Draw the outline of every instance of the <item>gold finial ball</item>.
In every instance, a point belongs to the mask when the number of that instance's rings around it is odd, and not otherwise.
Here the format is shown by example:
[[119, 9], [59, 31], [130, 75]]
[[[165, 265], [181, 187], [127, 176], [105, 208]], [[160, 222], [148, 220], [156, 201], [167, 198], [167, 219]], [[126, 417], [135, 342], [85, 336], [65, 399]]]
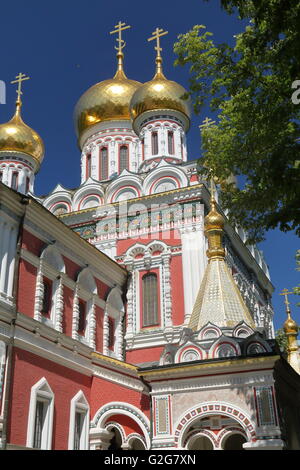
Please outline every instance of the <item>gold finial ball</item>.
[[225, 223], [224, 218], [216, 209], [216, 205], [213, 201], [211, 210], [204, 220], [205, 228], [206, 230], [211, 229], [223, 229]]
[[298, 334], [298, 326], [296, 322], [290, 317], [290, 314], [288, 318], [285, 322], [283, 326], [284, 330], [286, 334], [290, 333], [294, 334]]
[[130, 114], [129, 107], [130, 101], [135, 91], [142, 85], [140, 82], [128, 79], [123, 72], [119, 72], [114, 78], [102, 81], [89, 88], [80, 98], [75, 108], [74, 116], [76, 129], [79, 139], [86, 129], [90, 128], [100, 122], [114, 120], [130, 120]]
[[183, 113], [190, 121], [191, 111], [191, 104], [190, 99], [184, 99], [183, 97], [187, 92], [181, 85], [173, 81], [168, 80], [162, 75], [158, 74], [150, 81], [141, 86], [133, 95], [130, 105], [131, 118], [134, 120], [138, 118], [144, 112], [156, 110], [174, 110]]
[[0, 151], [5, 151], [22, 152], [32, 157], [37, 163], [39, 167], [44, 157], [45, 150], [43, 141], [36, 131], [32, 129], [24, 123], [20, 115], [19, 111], [17, 111], [13, 118], [7, 123], [0, 125]]

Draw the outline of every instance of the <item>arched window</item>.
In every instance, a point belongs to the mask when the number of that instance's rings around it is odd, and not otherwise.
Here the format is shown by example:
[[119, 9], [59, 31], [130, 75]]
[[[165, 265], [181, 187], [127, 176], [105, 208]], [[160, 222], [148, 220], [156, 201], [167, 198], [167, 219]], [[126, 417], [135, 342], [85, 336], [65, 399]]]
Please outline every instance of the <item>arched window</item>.
[[41, 314], [50, 317], [51, 313], [52, 303], [52, 281], [44, 277], [43, 282], [43, 298]]
[[80, 300], [79, 303], [79, 312], [78, 329], [78, 333], [82, 335], [84, 335], [86, 326], [86, 303]]
[[14, 171], [12, 174], [11, 185], [12, 189], [17, 190], [18, 188], [18, 175], [19, 175], [17, 171]]
[[123, 170], [128, 168], [128, 147], [127, 145], [123, 145], [120, 147], [119, 160], [119, 173], [122, 173]]
[[158, 324], [158, 284], [157, 275], [154, 273], [150, 273], [143, 276], [142, 280], [143, 300], [143, 327], [153, 326]]
[[152, 155], [157, 155], [158, 153], [158, 133], [156, 132], [152, 132]]
[[174, 153], [174, 133], [172, 131], [168, 131], [168, 151], [169, 155], [173, 155]]
[[103, 147], [100, 151], [100, 180], [104, 180], [108, 179], [108, 151], [107, 147]]
[[29, 192], [30, 188], [30, 179], [27, 175], [26, 179], [25, 188], [25, 193], [27, 194]]
[[86, 157], [86, 178], [89, 178], [91, 175], [91, 154], [88, 154]]

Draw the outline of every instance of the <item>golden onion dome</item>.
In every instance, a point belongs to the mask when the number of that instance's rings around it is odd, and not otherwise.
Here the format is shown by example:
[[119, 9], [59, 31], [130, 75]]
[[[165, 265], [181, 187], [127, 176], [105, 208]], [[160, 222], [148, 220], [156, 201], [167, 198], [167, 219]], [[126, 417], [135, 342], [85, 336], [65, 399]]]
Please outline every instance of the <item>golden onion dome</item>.
[[225, 222], [223, 216], [217, 211], [216, 207], [216, 203], [214, 199], [212, 199], [211, 204], [211, 210], [207, 216], [205, 218], [205, 228], [206, 230], [213, 229], [218, 229], [222, 230], [224, 228], [224, 224]]
[[38, 164], [37, 170], [44, 157], [44, 144], [42, 139], [37, 132], [25, 124], [21, 116], [21, 108], [22, 104], [21, 101], [16, 101], [16, 111], [12, 119], [7, 123], [0, 125], [0, 151], [5, 151], [22, 152], [32, 157]]
[[296, 322], [292, 319], [289, 313], [288, 312], [288, 317], [284, 324], [283, 328], [284, 328], [285, 333], [299, 334], [298, 333], [298, 326]]
[[123, 53], [118, 53], [118, 70], [113, 78], [99, 82], [87, 90], [80, 98], [75, 108], [74, 116], [77, 133], [80, 138], [84, 131], [89, 128], [100, 122], [115, 120], [130, 120], [130, 115], [129, 106], [133, 93], [142, 85], [140, 82], [128, 79], [125, 74], [123, 68]]
[[133, 95], [130, 105], [131, 118], [133, 119], [133, 126], [135, 120], [144, 112], [156, 110], [172, 110], [181, 112], [187, 117], [187, 121], [190, 122], [191, 110], [191, 106], [190, 99], [184, 99], [184, 95], [187, 93], [183, 86], [173, 81], [166, 79], [162, 71], [162, 60], [161, 56], [156, 58], [157, 69], [154, 78], [140, 87]]

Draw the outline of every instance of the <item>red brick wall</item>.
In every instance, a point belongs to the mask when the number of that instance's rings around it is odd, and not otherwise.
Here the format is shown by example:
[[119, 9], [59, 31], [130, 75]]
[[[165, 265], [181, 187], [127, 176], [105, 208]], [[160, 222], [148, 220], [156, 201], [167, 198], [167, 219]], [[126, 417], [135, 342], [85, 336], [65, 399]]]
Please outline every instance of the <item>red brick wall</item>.
[[97, 412], [101, 407], [111, 402], [124, 402], [135, 406], [138, 408], [149, 418], [150, 410], [149, 397], [136, 391], [120, 385], [113, 383], [107, 381], [98, 377], [94, 377], [92, 386], [91, 395], [91, 414], [92, 420]]
[[15, 347], [13, 358], [13, 384], [9, 422], [9, 443], [22, 446], [26, 446], [28, 418], [31, 388], [40, 380], [44, 377], [48, 382], [55, 396], [53, 436], [53, 450], [63, 450], [68, 448], [68, 443], [70, 412], [70, 404], [73, 397], [81, 390], [89, 402], [90, 396], [91, 378], [48, 360], [37, 356], [28, 352]]
[[158, 361], [160, 358], [161, 354], [164, 349], [164, 346], [157, 346], [159, 347], [146, 348], [129, 351], [126, 352], [126, 361], [131, 364], [138, 364], [146, 362]]
[[35, 267], [25, 260], [21, 259], [20, 262], [19, 272], [18, 287], [17, 310], [21, 313], [26, 315], [32, 318], [34, 317], [34, 307], [35, 297], [36, 283], [37, 271]]
[[127, 416], [119, 414], [115, 414], [117, 415], [113, 415], [108, 418], [107, 422], [112, 421], [117, 423], [121, 425], [122, 426], [126, 436], [127, 436], [132, 433], [137, 433], [141, 435], [143, 435], [143, 431], [142, 430], [139, 426], [134, 420]]
[[39, 257], [44, 247], [46, 246], [44, 242], [38, 238], [33, 235], [25, 229], [23, 229], [22, 236], [22, 248], [23, 248], [29, 251], [35, 255]]

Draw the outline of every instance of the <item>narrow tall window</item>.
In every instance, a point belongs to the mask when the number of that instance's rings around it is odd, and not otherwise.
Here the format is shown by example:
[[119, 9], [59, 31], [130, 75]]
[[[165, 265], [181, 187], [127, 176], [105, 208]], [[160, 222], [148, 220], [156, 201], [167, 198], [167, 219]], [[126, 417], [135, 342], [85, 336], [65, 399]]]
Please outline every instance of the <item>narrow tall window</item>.
[[0, 182], [4, 181], [3, 180], [3, 173], [4, 172], [0, 171]]
[[169, 155], [173, 155], [174, 153], [174, 133], [172, 131], [168, 131], [168, 151]]
[[108, 347], [110, 350], [114, 350], [115, 338], [115, 322], [113, 318], [109, 317], [109, 334], [108, 343]]
[[82, 335], [84, 334], [86, 325], [86, 303], [82, 301], [79, 301], [79, 314], [78, 329], [78, 333]]
[[46, 316], [50, 316], [52, 303], [52, 282], [49, 280], [44, 278], [43, 283], [43, 288], [44, 290], [42, 308], [42, 314]]
[[88, 154], [86, 157], [86, 178], [92, 177], [91, 176], [91, 154]]
[[107, 147], [103, 147], [100, 151], [100, 180], [104, 180], [108, 179], [108, 151]]
[[18, 188], [18, 172], [15, 172], [15, 170], [12, 174], [11, 185], [12, 189], [17, 190]]
[[158, 325], [158, 288], [157, 275], [154, 273], [150, 273], [143, 276], [142, 280], [143, 300], [143, 327]]
[[26, 177], [25, 189], [25, 193], [28, 193], [30, 189], [30, 178], [28, 177]]
[[128, 169], [128, 146], [124, 145], [120, 147], [119, 162], [119, 173], [123, 173], [121, 172], [125, 169]]
[[34, 425], [34, 436], [33, 447], [36, 449], [41, 449], [42, 447], [42, 440], [43, 430], [45, 419], [47, 408], [47, 402], [43, 401], [37, 401], [36, 404], [35, 427]]
[[141, 141], [142, 149], [142, 159], [144, 162], [145, 156], [145, 140], [143, 137]]
[[157, 132], [153, 132], [152, 135], [152, 155], [157, 155], [158, 153], [158, 134]]
[[76, 411], [75, 416], [75, 421], [74, 440], [74, 450], [81, 450], [81, 445], [83, 429], [84, 422], [85, 416], [82, 412]]

